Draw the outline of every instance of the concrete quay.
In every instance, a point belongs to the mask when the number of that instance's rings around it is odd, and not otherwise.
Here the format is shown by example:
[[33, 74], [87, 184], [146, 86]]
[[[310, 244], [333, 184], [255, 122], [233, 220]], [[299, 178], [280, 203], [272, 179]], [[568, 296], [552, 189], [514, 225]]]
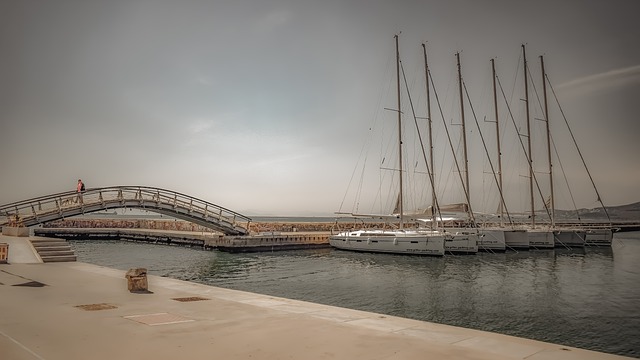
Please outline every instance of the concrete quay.
[[226, 289], [149, 275], [148, 280], [150, 293], [132, 293], [128, 291], [124, 271], [78, 262], [63, 263], [13, 264], [0, 265], [0, 360], [141, 359], [362, 359], [526, 359], [531, 360], [620, 359], [624, 357], [492, 333], [245, 292]]

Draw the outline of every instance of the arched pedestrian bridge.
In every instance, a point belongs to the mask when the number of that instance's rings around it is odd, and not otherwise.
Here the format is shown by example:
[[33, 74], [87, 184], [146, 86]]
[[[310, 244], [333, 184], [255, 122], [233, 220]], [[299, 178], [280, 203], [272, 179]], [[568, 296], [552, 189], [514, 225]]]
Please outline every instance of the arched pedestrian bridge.
[[74, 191], [54, 194], [8, 204], [0, 206], [0, 226], [5, 226], [17, 221], [20, 225], [31, 226], [65, 218], [104, 210], [120, 208], [133, 208], [146, 210], [192, 222], [228, 235], [247, 235], [251, 219], [238, 213], [209, 202], [187, 195], [173, 191], [153, 187], [137, 186], [115, 186], [89, 189], [80, 194]]

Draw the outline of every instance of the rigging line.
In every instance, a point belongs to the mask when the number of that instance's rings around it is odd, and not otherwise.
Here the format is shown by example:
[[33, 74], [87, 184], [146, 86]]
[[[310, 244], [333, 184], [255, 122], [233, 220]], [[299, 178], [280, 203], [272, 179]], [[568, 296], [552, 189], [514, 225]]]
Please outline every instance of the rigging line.
[[428, 84], [428, 76], [430, 70], [428, 65], [426, 45], [427, 43], [425, 40], [422, 44], [424, 58], [425, 74], [425, 80], [426, 90], [425, 95], [426, 105], [426, 109], [425, 109], [428, 122], [429, 138], [429, 163], [431, 166], [431, 170], [428, 174], [433, 184], [431, 195], [432, 202], [431, 207], [432, 222], [431, 227], [433, 228], [437, 224], [434, 211], [436, 195], [436, 186], [434, 163], [434, 147], [433, 124], [433, 120], [431, 111], [430, 94], [430, 88]]
[[[491, 99], [489, 95], [491, 93], [486, 89], [490, 88], [487, 83], [491, 80], [491, 76], [485, 75], [484, 79], [482, 80], [483, 84], [481, 87], [480, 103], [483, 104], [484, 108], [488, 107], [489, 102]], [[481, 199], [485, 209], [487, 208], [487, 205], [492, 194], [488, 191], [484, 191], [487, 187], [486, 177], [482, 175], [482, 197]], [[482, 168], [483, 173], [486, 171], [487, 160], [490, 160], [490, 156], [487, 154], [487, 158], [483, 159]], [[483, 121], [483, 123], [487, 123], [485, 114]], [[486, 74], [488, 73], [482, 72]]]
[[521, 60], [522, 60], [522, 53], [523, 52], [519, 51], [519, 57], [517, 62], [518, 66], [518, 67], [516, 67], [514, 79], [511, 92], [511, 98], [509, 99], [509, 103], [512, 103], [513, 101], [513, 97], [515, 93], [515, 89], [516, 83], [520, 73], [518, 70], [519, 65]]
[[444, 102], [445, 106], [449, 106], [454, 109], [455, 105], [454, 100], [449, 101], [449, 96], [452, 91], [451, 89], [455, 84], [454, 78], [456, 77], [455, 72], [456, 71], [452, 69], [450, 73], [449, 74], [449, 80], [447, 84], [447, 89], [446, 87]]
[[[449, 145], [453, 155], [454, 161], [459, 177], [465, 195], [465, 199], [469, 199], [468, 193], [464, 183], [457, 158], [448, 128], [446, 121], [444, 117], [441, 105], [438, 94], [435, 87], [431, 73], [429, 73], [429, 78], [431, 82], [438, 107], [444, 126], [446, 132]], [[467, 204], [472, 223], [475, 227], [475, 218], [472, 211], [470, 201], [467, 201]]]
[[580, 224], [582, 224], [582, 221], [580, 217], [580, 214], [577, 208], [573, 194], [569, 185], [568, 179], [564, 170], [564, 168], [560, 158], [558, 152], [555, 142], [553, 138], [553, 135], [551, 135], [551, 140], [556, 156], [556, 158], [560, 167], [560, 169], [562, 173], [573, 204], [576, 215]]
[[[339, 208], [339, 212], [342, 212], [345, 201], [349, 192], [356, 173], [358, 169], [358, 165], [366, 149], [370, 147], [371, 139], [373, 135], [369, 135], [364, 142], [358, 157], [358, 161], [355, 166], [343, 198]], [[383, 77], [381, 86], [379, 87], [381, 90], [377, 102], [373, 116], [373, 123], [370, 128], [370, 130], [376, 127], [380, 114], [381, 105], [385, 92], [383, 84], [387, 82]], [[368, 155], [364, 155], [363, 166], [359, 183], [358, 189], [351, 209], [358, 209], [362, 190], [362, 186], [364, 178], [364, 173], [368, 159]], [[393, 58], [391, 55], [387, 60], [385, 67], [385, 73], [389, 73], [390, 64]]]
[[[549, 218], [551, 218], [549, 209], [544, 200], [544, 197], [534, 172], [530, 158], [525, 149], [524, 142], [523, 144], [522, 139], [517, 129], [517, 126], [509, 105], [507, 103], [507, 107], [510, 117], [518, 135], [518, 138], [526, 158], [529, 165], [529, 168], [539, 194], [542, 200], [542, 202]], [[506, 103], [506, 96], [505, 94], [498, 76], [496, 76], [497, 81], [504, 99]]]
[[[343, 208], [345, 202], [355, 176], [359, 166], [360, 160], [358, 160], [351, 175], [348, 185], [341, 203], [339, 208], [339, 212], [342, 212]], [[362, 187], [363, 175], [361, 175], [358, 190], [355, 197], [353, 207], [359, 200], [360, 194]], [[363, 144], [358, 159], [362, 159], [363, 153], [369, 142], [367, 138]], [[364, 173], [364, 168], [365, 168], [368, 157], [366, 154], [363, 161], [363, 168], [362, 173]]]
[[465, 178], [464, 185], [466, 188], [466, 200], [468, 204], [471, 204], [470, 193], [469, 171], [468, 162], [469, 164], [468, 155], [468, 150], [467, 135], [465, 118], [464, 109], [464, 101], [462, 91], [462, 85], [463, 87], [461, 71], [462, 70], [460, 58], [460, 51], [455, 54], [457, 61], [458, 87], [460, 108], [461, 128], [461, 135], [463, 147], [463, 159], [465, 174]]
[[573, 133], [570, 127], [567, 119], [557, 96], [549, 78], [547, 74], [545, 74], [546, 79], [551, 89], [559, 109], [566, 124], [572, 139], [584, 166], [586, 171], [593, 186], [597, 196], [597, 200], [601, 205], [605, 213], [610, 224], [611, 224], [611, 219], [607, 210], [604, 204], [590, 172], [588, 168], [584, 158]]
[[[411, 95], [410, 95], [408, 86], [406, 81], [406, 77], [403, 66], [401, 61], [401, 66], [403, 77], [405, 81], [405, 85], [407, 89], [410, 106], [413, 114], [414, 120], [416, 127], [421, 149], [428, 173], [430, 174], [429, 178], [432, 188], [434, 188], [433, 176], [428, 163], [424, 145], [421, 133], [418, 125], [417, 118], [415, 112]], [[442, 215], [440, 211], [440, 207], [436, 196], [435, 200], [436, 208], [441, 219], [442, 219]]]
[[[542, 107], [542, 103], [533, 78], [531, 71], [529, 67], [526, 67], [527, 72], [529, 76], [529, 79], [531, 79], [531, 85], [536, 96], [537, 102], [543, 117], [542, 121], [547, 122], [548, 122], [548, 120], [545, 115], [544, 109]], [[542, 194], [543, 193], [540, 193], [542, 200], [546, 208], [546, 202]], [[548, 213], [551, 222], [553, 223], [554, 221], [553, 217], [551, 213]]]
[[[531, 81], [531, 85], [536, 96], [537, 102], [539, 109], [543, 115], [542, 116], [544, 117], [544, 110], [542, 106], [542, 101], [540, 100], [540, 96], [535, 85], [535, 80], [534, 82], [533, 76], [529, 67], [527, 67], [527, 71], [529, 76], [529, 78]], [[544, 121], [548, 121], [548, 119], [544, 118], [545, 119], [541, 119]]]
[[369, 156], [365, 156], [360, 176], [360, 180], [358, 185], [358, 189], [356, 198], [354, 200], [354, 204], [352, 208], [355, 209], [355, 212], [359, 212], [361, 198], [362, 196], [362, 190], [364, 181], [366, 164]]
[[[389, 88], [391, 85], [391, 80], [383, 78], [381, 81], [380, 88], [380, 92], [377, 103], [377, 106], [375, 107], [374, 120], [373, 126], [375, 126], [377, 123], [381, 109], [383, 108], [382, 103], [383, 98], [386, 98], [386, 95], [390, 92]], [[394, 56], [389, 56], [385, 65], [385, 75], [390, 73], [391, 64]], [[385, 83], [388, 83], [387, 87], [384, 86]]]
[[495, 169], [489, 155], [488, 149], [483, 135], [473, 106], [466, 86], [466, 84], [463, 80], [462, 84], [464, 88], [466, 96], [474, 118], [485, 152], [487, 156], [490, 167], [500, 195], [501, 200], [504, 206], [510, 223], [512, 224], [511, 216], [510, 215], [505, 202], [502, 190], [498, 184], [498, 180], [497, 178]]
[[352, 209], [358, 209], [359, 207], [363, 187], [365, 170], [367, 166], [369, 156], [368, 151], [364, 151], [370, 148], [372, 133], [371, 133], [364, 142], [359, 155], [358, 158], [359, 159], [354, 169], [352, 174], [346, 191], [342, 202], [340, 206], [340, 211], [342, 211], [344, 202], [345, 202], [350, 189], [352, 189], [352, 184], [359, 168], [361, 163], [360, 178], [356, 190], [354, 200], [352, 205]]
[[[422, 86], [421, 82], [420, 85], [418, 82], [419, 80], [417, 76], [412, 78], [412, 80], [411, 89], [415, 91], [416, 87], [422, 87]], [[421, 64], [417, 61], [415, 65], [415, 70], [411, 73], [419, 73], [421, 69]], [[406, 80], [405, 78], [405, 83], [408, 87], [408, 84], [406, 84]], [[408, 98], [411, 96], [409, 92]], [[420, 100], [421, 96], [419, 96], [418, 100]], [[423, 92], [419, 92], [420, 95]], [[416, 102], [419, 103], [421, 102]]]

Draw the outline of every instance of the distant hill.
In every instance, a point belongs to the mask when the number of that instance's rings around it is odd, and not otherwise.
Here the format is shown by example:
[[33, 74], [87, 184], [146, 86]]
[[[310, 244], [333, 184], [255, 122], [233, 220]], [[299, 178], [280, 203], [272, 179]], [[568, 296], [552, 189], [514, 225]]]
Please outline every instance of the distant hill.
[[[617, 221], [640, 221], [640, 202], [630, 204], [617, 206], [607, 206], [606, 209], [611, 219]], [[577, 209], [578, 214], [577, 216], [576, 211], [560, 210], [556, 210], [556, 219], [576, 219], [578, 215], [582, 220], [606, 220], [606, 215], [604, 211], [601, 207], [588, 209]]]

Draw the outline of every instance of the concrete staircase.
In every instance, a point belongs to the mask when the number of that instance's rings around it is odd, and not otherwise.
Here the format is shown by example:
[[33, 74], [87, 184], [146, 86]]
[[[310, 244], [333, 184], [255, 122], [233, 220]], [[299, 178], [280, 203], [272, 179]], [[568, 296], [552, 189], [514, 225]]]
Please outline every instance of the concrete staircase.
[[72, 262], [77, 260], [75, 253], [65, 239], [41, 238], [32, 238], [30, 240], [33, 246], [36, 250], [44, 263], [55, 262]]

